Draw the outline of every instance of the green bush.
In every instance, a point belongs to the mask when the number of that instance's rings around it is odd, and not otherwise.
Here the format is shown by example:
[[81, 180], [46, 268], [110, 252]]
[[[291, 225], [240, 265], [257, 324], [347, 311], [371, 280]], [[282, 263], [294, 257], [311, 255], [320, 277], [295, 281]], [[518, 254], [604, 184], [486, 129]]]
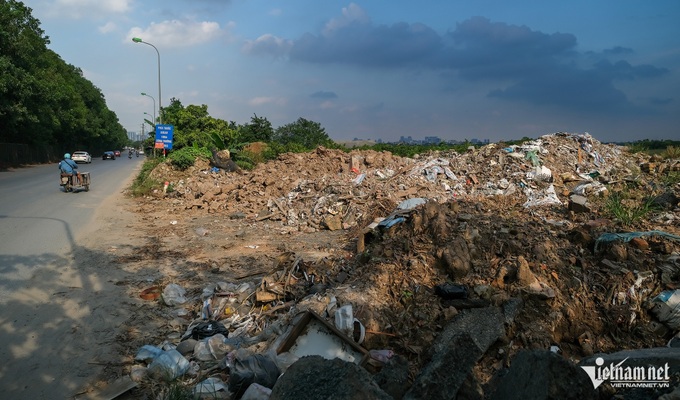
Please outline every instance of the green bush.
[[204, 148], [200, 147], [185, 147], [175, 151], [171, 152], [168, 157], [170, 159], [170, 163], [175, 167], [181, 170], [185, 170], [194, 165], [197, 158], [202, 158], [209, 159], [211, 155], [210, 151]]

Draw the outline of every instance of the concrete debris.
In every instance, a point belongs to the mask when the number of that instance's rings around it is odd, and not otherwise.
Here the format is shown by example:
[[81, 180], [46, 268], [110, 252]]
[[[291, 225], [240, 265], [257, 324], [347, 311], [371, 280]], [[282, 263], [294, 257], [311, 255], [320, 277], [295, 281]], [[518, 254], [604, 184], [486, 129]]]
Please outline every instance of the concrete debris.
[[[132, 355], [146, 345], [149, 353], [126, 371], [139, 383], [133, 390], [143, 391], [162, 371], [203, 393], [206, 386], [223, 389], [235, 364], [255, 354], [267, 355], [283, 372], [270, 391], [254, 386], [251, 395], [266, 398], [407, 398], [591, 398], [629, 393], [606, 382], [595, 389], [582, 366], [596, 366], [598, 354], [666, 346], [676, 334], [675, 326], [652, 312], [659, 293], [680, 290], [680, 235], [678, 202], [680, 161], [655, 159], [614, 145], [600, 143], [588, 134], [554, 133], [519, 145], [491, 144], [462, 153], [439, 151], [408, 158], [370, 150], [345, 151], [320, 147], [308, 154], [281, 154], [278, 159], [241, 173], [215, 172], [204, 159], [182, 172], [163, 162], [150, 175], [173, 189], [138, 200], [135, 206], [147, 228], [148, 242], [117, 260], [138, 268], [146, 276], [129, 282], [136, 298], [143, 287], [165, 288], [160, 299], [146, 300], [130, 319], [130, 325], [150, 328], [130, 332], [122, 341]], [[164, 353], [182, 366], [181, 370], [154, 367], [155, 373], [139, 378]], [[312, 314], [326, 332], [310, 336], [299, 316]], [[659, 366], [677, 361], [666, 348], [643, 362]], [[341, 343], [335, 356], [322, 353], [323, 343]], [[336, 311], [351, 306], [352, 317], [335, 322]], [[460, 289], [461, 296], [441, 296], [445, 287]], [[657, 397], [671, 393], [677, 384], [655, 390]], [[212, 340], [204, 337], [206, 327], [219, 327]], [[279, 351], [283, 342], [298, 348]], [[324, 341], [324, 334], [339, 340]]]

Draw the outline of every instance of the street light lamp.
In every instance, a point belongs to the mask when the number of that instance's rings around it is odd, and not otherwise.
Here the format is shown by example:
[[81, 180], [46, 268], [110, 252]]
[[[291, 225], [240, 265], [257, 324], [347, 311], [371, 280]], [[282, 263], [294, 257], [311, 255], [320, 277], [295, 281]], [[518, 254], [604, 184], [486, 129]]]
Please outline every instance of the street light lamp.
[[157, 54], [158, 66], [158, 91], [159, 103], [158, 107], [159, 113], [158, 112], [159, 119], [159, 123], [162, 124], [161, 101], [161, 77], [160, 70], [161, 72], [160, 65], [160, 54], [157, 48], [152, 44], [144, 41], [140, 38], [134, 37], [132, 39], [133, 42], [146, 44], [154, 48]]
[[[145, 93], [141, 93], [141, 95], [149, 97], [152, 99], [154, 105], [153, 110], [154, 115], [153, 116], [153, 122], [155, 125], [156, 121], [155, 112], [156, 112], [155, 103], [155, 99], [151, 96]], [[145, 114], [147, 114], [146, 111]]]
[[[145, 115], [149, 115], [151, 118], [152, 115], [147, 112], [144, 112]], [[153, 117], [154, 119], [156, 118], [154, 117]]]

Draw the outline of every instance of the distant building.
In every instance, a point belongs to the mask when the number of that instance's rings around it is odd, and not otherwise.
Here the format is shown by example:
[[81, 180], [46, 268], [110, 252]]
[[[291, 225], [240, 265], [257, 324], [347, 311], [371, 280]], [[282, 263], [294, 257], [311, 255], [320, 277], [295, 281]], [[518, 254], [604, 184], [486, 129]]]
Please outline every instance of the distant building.
[[442, 141], [439, 137], [435, 136], [426, 136], [423, 141], [424, 144], [438, 144], [442, 142]]
[[475, 138], [474, 138], [470, 140], [471, 143], [476, 144], [489, 144], [489, 139], [482, 139], [482, 140]]

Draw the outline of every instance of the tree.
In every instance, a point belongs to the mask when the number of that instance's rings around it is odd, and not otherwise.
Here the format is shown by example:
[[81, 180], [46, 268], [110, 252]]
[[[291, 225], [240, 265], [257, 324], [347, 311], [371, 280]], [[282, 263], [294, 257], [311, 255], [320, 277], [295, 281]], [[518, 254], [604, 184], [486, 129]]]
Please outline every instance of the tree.
[[270, 142], [274, 133], [271, 123], [267, 119], [266, 117], [258, 117], [255, 113], [249, 124], [244, 125], [240, 132], [239, 140], [246, 143], [257, 142]]
[[209, 115], [207, 105], [191, 105], [184, 107], [179, 99], [172, 98], [169, 107], [164, 108], [163, 113], [165, 123], [174, 125], [173, 149], [179, 149], [187, 146], [212, 147], [213, 138], [216, 134], [222, 141], [228, 145], [232, 144], [235, 140], [237, 136], [237, 131], [230, 128], [230, 123], [223, 120], [214, 118]]
[[45, 52], [49, 40], [39, 26], [40, 22], [31, 16], [31, 10], [22, 3], [12, 0], [0, 1], [0, 140], [5, 141], [23, 143], [22, 132], [25, 126], [37, 121], [39, 114], [35, 113], [34, 102], [39, 83], [36, 79], [34, 72], [37, 66], [36, 62], [41, 54]]
[[307, 120], [303, 118], [299, 118], [296, 122], [285, 125], [277, 128], [272, 138], [274, 141], [285, 145], [298, 144], [307, 149], [312, 149], [318, 146], [328, 146], [333, 143], [319, 123]]
[[107, 107], [103, 93], [84, 77], [81, 70], [63, 61], [58, 54], [48, 49], [49, 39], [40, 28], [40, 21], [31, 16], [31, 9], [16, 0], [0, 0], [0, 141], [29, 144], [34, 146], [51, 145], [72, 151], [78, 148], [86, 148], [92, 151], [99, 151], [106, 145], [116, 147], [124, 145], [127, 141], [127, 135], [115, 114]]

